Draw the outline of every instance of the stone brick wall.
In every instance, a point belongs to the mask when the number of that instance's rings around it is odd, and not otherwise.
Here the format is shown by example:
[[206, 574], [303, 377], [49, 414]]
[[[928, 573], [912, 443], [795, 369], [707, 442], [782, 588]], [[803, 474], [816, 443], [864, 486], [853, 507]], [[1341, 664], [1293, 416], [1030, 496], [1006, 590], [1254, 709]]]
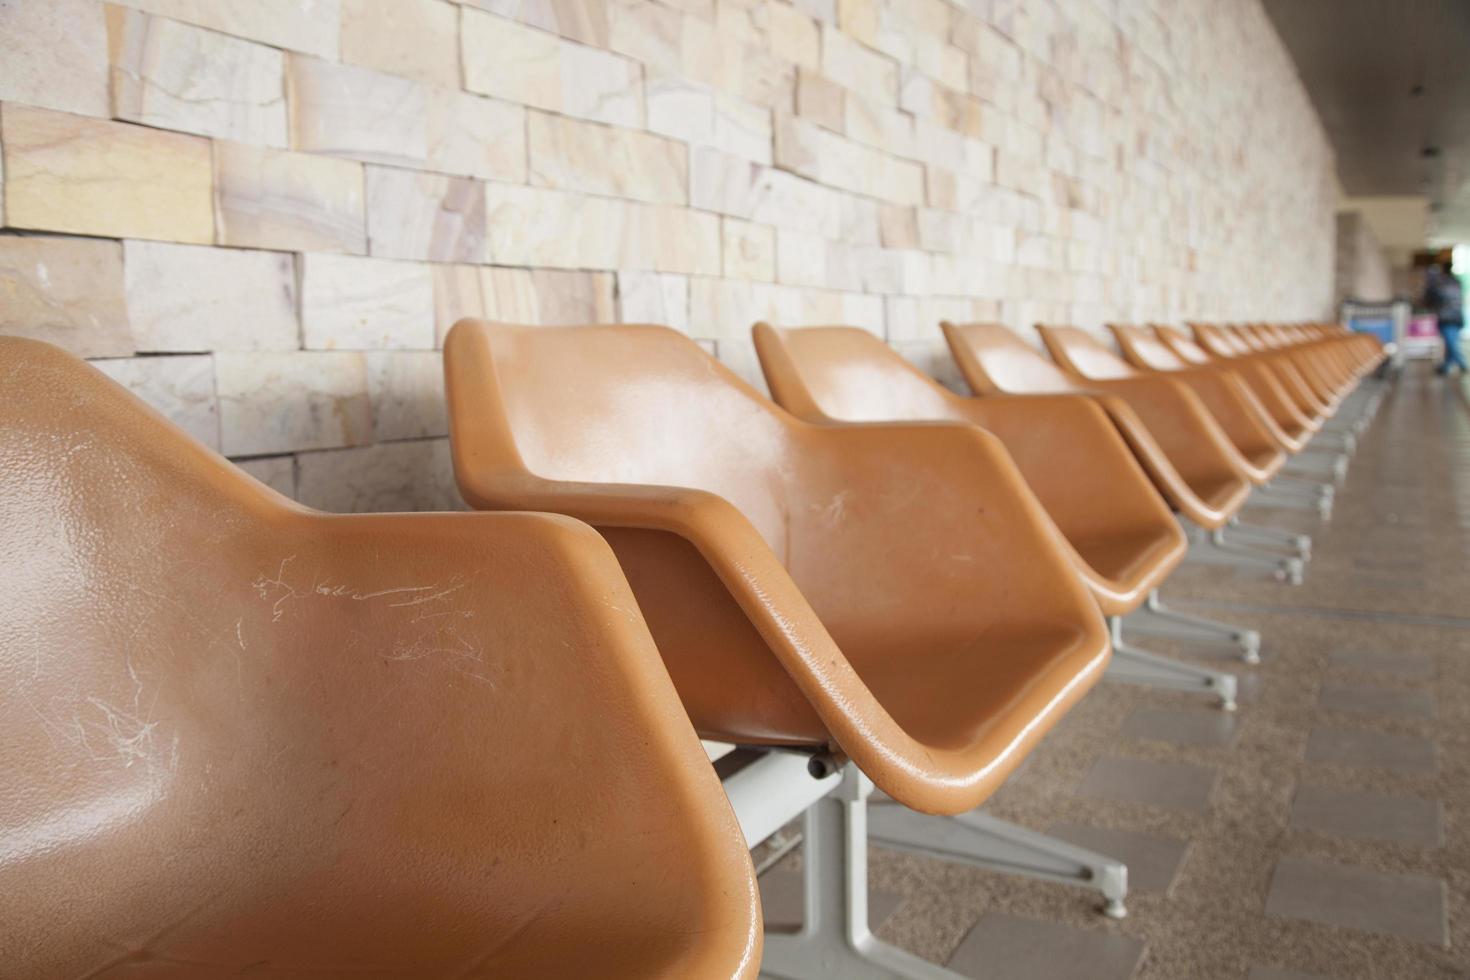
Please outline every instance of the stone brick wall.
[[1039, 318], [1097, 327], [1108, 318], [1318, 317], [1333, 297], [1333, 162], [1318, 121], [1257, 0], [125, 0], [4, 0], [0, 23], [0, 332], [41, 337], [76, 351], [260, 478], [309, 504], [337, 511], [458, 506], [448, 465], [438, 347], [452, 320], [466, 313], [523, 322], [661, 321], [688, 331], [744, 376], [758, 378], [747, 328], [760, 317], [788, 324], [846, 322], [874, 329], [915, 360], [946, 375], [937, 319], [997, 319], [1023, 330]]

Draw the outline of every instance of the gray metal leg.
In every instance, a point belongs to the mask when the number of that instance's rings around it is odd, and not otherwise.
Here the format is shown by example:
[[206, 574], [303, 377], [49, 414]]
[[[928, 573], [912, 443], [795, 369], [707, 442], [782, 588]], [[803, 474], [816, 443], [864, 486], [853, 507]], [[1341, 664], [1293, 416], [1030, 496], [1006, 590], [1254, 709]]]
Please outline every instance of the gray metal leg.
[[1204, 693], [1214, 696], [1222, 710], [1236, 711], [1237, 678], [1231, 673], [1213, 670], [1181, 662], [1133, 646], [1122, 637], [1122, 621], [1120, 617], [1109, 617], [1112, 639], [1112, 656], [1104, 676], [1118, 682]]
[[1231, 537], [1244, 540], [1247, 544], [1284, 548], [1304, 561], [1309, 561], [1311, 556], [1312, 540], [1308, 534], [1246, 523], [1237, 518], [1230, 519], [1227, 529]]
[[956, 860], [989, 870], [1092, 888], [1103, 895], [1102, 913], [1113, 918], [1126, 917], [1127, 866], [1112, 858], [1008, 822], [976, 810], [954, 817], [937, 817], [919, 813], [896, 804], [873, 805], [869, 811], [869, 840], [900, 850], [946, 860]]
[[867, 798], [873, 786], [854, 766], [848, 765], [840, 788], [809, 807], [804, 818], [804, 921], [798, 932], [766, 932], [761, 970], [763, 976], [793, 980], [963, 980], [960, 975], [878, 940], [869, 929], [868, 915], [867, 844]]
[[1202, 564], [1223, 565], [1240, 568], [1255, 568], [1267, 571], [1279, 581], [1301, 584], [1304, 572], [1304, 564], [1300, 558], [1253, 548], [1243, 543], [1227, 540], [1220, 530], [1208, 533], [1195, 529], [1189, 529], [1188, 536], [1190, 541], [1187, 559]]
[[1258, 665], [1261, 637], [1257, 630], [1224, 623], [1170, 609], [1164, 605], [1158, 591], [1153, 590], [1144, 605], [1127, 617], [1123, 622], [1131, 632], [1190, 642], [1239, 648], [1243, 662]]

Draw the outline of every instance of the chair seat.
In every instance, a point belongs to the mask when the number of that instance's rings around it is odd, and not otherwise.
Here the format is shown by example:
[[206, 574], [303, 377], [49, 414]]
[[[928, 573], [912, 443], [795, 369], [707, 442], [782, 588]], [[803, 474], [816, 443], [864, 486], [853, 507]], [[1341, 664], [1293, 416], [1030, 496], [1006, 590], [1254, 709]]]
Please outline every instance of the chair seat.
[[1101, 576], [1113, 583], [1120, 591], [1147, 592], [1161, 583], [1182, 557], [1184, 549], [1177, 534], [1170, 534], [1152, 528], [1135, 531], [1127, 530], [1109, 534], [1095, 534], [1072, 540], [1073, 545], [1086, 562]]

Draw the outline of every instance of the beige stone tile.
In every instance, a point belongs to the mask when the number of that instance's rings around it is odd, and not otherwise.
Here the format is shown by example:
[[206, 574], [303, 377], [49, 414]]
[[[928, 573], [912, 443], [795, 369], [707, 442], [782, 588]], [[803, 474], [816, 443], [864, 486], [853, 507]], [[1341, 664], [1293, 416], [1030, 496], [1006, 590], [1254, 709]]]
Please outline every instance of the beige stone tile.
[[371, 439], [372, 420], [365, 361], [359, 352], [223, 352], [215, 355], [222, 452], [232, 456], [260, 455], [363, 444]]
[[820, 65], [820, 31], [817, 21], [796, 7], [780, 3], [770, 3], [767, 8], [769, 23], [768, 43], [771, 52], [777, 57], [807, 69], [817, 69]]
[[214, 227], [211, 206], [210, 144], [204, 139], [7, 103], [0, 107], [5, 172], [6, 222], [15, 227], [114, 237], [128, 237], [206, 243], [213, 239]]
[[287, 146], [286, 103], [284, 87], [284, 55], [275, 49], [127, 8], [107, 6], [108, 45], [113, 115], [117, 118], [166, 129], [278, 147]]
[[608, 47], [643, 64], [648, 73], [673, 76], [681, 73], [683, 18], [679, 11], [656, 0], [619, 0], [609, 6], [610, 34]]
[[534, 270], [487, 267], [481, 269], [480, 283], [486, 318], [508, 322], [538, 324], [612, 323], [616, 318], [614, 276], [610, 273], [550, 270]]
[[286, 253], [128, 240], [123, 244], [127, 307], [136, 349], [145, 352], [198, 352], [228, 350], [292, 350], [300, 346], [294, 257]]
[[426, 86], [416, 81], [352, 65], [338, 64], [303, 55], [291, 55], [287, 63], [287, 87], [292, 148], [300, 150], [374, 162], [414, 166], [426, 163], [428, 150]]
[[566, 41], [553, 34], [471, 9], [464, 9], [461, 30], [461, 43], [466, 89], [518, 103], [596, 121], [631, 127], [643, 125], [641, 72], [637, 63], [619, 55]]
[[798, 71], [796, 87], [796, 112], [801, 117], [839, 133], [844, 131], [846, 112], [844, 105], [845, 90], [836, 83], [814, 71], [803, 68]]
[[751, 103], [730, 95], [721, 95], [715, 100], [713, 145], [724, 152], [765, 165], [773, 162], [773, 112], [765, 106]]
[[220, 244], [249, 247], [363, 253], [366, 249], [363, 167], [357, 162], [218, 141], [214, 146], [215, 204]]
[[443, 0], [342, 0], [341, 57], [343, 61], [451, 88], [459, 87], [458, 36], [458, 12], [454, 5]]
[[781, 229], [776, 234], [775, 269], [777, 280], [783, 284], [821, 287], [827, 283], [827, 243], [818, 237], [787, 229]]
[[775, 280], [775, 264], [776, 242], [774, 229], [768, 226], [759, 225], [726, 216], [722, 221], [723, 274], [731, 278], [764, 281]]
[[533, 110], [529, 115], [529, 155], [531, 184], [659, 203], [680, 204], [687, 202], [688, 169], [687, 150], [683, 144], [653, 135], [586, 122]]
[[895, 105], [898, 97], [898, 74], [896, 62], [872, 50], [837, 28], [825, 25], [822, 30], [822, 73], [835, 82], [857, 93], [885, 105]]
[[488, 259], [497, 264], [562, 268], [616, 268], [624, 255], [624, 238], [629, 222], [629, 212], [640, 205], [543, 188], [527, 187], [492, 182], [486, 186]]
[[659, 75], [648, 76], [645, 85], [648, 130], [658, 134], [693, 144], [713, 145], [714, 139], [715, 92], [708, 86], [678, 75]]
[[631, 323], [649, 323], [666, 325], [687, 333], [689, 329], [689, 278], [680, 275], [643, 272], [620, 272], [617, 277], [618, 291], [618, 322]]
[[881, 241], [884, 247], [898, 249], [910, 249], [917, 248], [919, 243], [917, 208], [894, 205], [881, 205], [880, 213]]
[[620, 264], [628, 268], [700, 275], [718, 275], [722, 267], [720, 219], [714, 215], [672, 206], [634, 204], [629, 206]]
[[730, 93], [748, 101], [768, 108], [789, 110], [793, 103], [796, 80], [796, 69], [794, 65], [761, 49], [747, 47], [736, 53], [739, 70], [739, 85]]
[[435, 348], [433, 283], [428, 264], [362, 257], [309, 253], [301, 256], [301, 310], [303, 346], [309, 349], [350, 349], [355, 350], [400, 349], [431, 350]]
[[612, 13], [608, 8], [618, 6], [605, 0], [467, 0], [473, 5], [491, 13], [516, 20], [524, 24], [557, 34], [569, 39], [597, 47], [608, 47], [610, 38], [609, 19]]
[[445, 262], [482, 262], [485, 258], [485, 184], [473, 179], [367, 165], [366, 182], [370, 254], [377, 256]]
[[522, 183], [526, 178], [526, 110], [520, 106], [459, 91], [431, 88], [428, 97], [426, 122], [427, 134], [427, 169], [458, 175]]
[[444, 439], [386, 443], [354, 449], [302, 453], [298, 458], [297, 494], [301, 504], [335, 513], [387, 513], [407, 511], [445, 511], [466, 509], [455, 486], [448, 442]]
[[118, 242], [77, 238], [0, 235], [0, 335], [18, 336], [47, 341], [82, 357], [128, 356], [134, 352], [123, 285], [122, 249]]
[[480, 285], [482, 266], [434, 264], [430, 266], [433, 287], [434, 317], [436, 336], [436, 347], [442, 347], [444, 337], [452, 326], [459, 320], [467, 317], [482, 318], [486, 316], [485, 305]]
[[339, 55], [340, 0], [252, 0], [246, 3], [223, 3], [218, 0], [115, 0], [121, 5], [209, 28], [228, 35], [259, 41], [276, 47], [334, 58]]
[[373, 409], [374, 439], [379, 442], [396, 440], [446, 436], [448, 432], [446, 413], [442, 356], [436, 351], [378, 351], [365, 354], [369, 388]]
[[295, 459], [287, 455], [262, 457], [234, 461], [236, 465], [248, 475], [288, 498], [295, 499]]
[[0, 102], [17, 102], [77, 114], [102, 117], [109, 115], [106, 30], [103, 5], [95, 0], [23, 0], [0, 7]]
[[92, 364], [115, 380], [197, 440], [216, 451], [221, 447], [218, 405], [216, 398], [213, 359], [210, 355], [182, 355], [176, 356], [93, 360]]

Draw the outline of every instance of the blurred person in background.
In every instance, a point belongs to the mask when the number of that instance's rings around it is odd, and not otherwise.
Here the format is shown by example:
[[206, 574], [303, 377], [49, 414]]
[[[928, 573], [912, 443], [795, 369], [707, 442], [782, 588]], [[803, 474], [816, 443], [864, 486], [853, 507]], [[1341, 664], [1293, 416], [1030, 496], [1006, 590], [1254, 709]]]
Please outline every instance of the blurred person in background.
[[1463, 290], [1459, 279], [1452, 275], [1444, 263], [1436, 263], [1428, 269], [1422, 306], [1437, 316], [1438, 326], [1444, 345], [1444, 358], [1437, 370], [1438, 374], [1447, 375], [1452, 367], [1457, 367], [1462, 373], [1470, 370], [1460, 347], [1460, 336], [1464, 325]]

